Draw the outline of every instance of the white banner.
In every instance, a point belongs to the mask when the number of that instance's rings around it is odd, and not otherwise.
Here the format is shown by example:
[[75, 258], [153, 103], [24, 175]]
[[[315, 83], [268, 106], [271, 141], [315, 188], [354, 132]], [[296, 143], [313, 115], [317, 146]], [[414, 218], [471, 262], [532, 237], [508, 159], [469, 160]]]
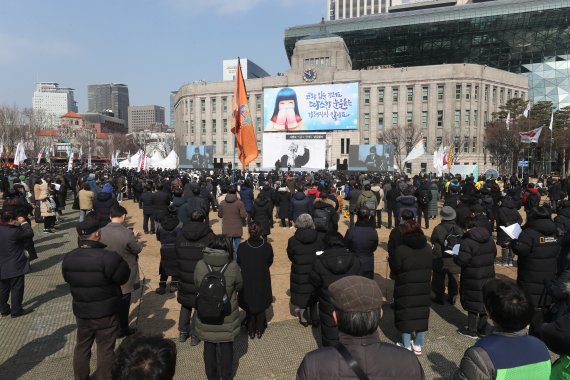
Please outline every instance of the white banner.
[[290, 167], [293, 169], [324, 169], [326, 158], [326, 134], [310, 134], [288, 133], [263, 133], [263, 167], [269, 168], [274, 167], [276, 162], [279, 161], [284, 169]]

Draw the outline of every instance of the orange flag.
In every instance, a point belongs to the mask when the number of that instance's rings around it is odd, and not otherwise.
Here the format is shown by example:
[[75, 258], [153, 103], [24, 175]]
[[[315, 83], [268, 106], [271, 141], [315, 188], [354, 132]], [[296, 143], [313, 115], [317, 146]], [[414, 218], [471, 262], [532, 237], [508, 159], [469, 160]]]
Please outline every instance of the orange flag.
[[242, 164], [243, 168], [258, 157], [258, 150], [254, 127], [249, 108], [247, 94], [244, 81], [239, 59], [238, 57], [236, 84], [233, 100], [233, 117], [234, 125], [231, 130], [235, 135], [240, 160]]

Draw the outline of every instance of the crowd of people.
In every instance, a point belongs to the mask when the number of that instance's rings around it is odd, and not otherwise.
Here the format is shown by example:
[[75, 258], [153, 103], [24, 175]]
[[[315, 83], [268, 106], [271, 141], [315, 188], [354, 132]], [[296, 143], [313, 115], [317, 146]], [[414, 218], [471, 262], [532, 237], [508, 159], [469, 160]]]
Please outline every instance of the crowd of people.
[[[268, 326], [266, 311], [273, 302], [270, 269], [275, 256], [270, 233], [276, 228], [292, 231], [285, 250], [290, 261], [290, 303], [300, 325], [320, 330], [321, 348], [306, 355], [297, 372], [297, 379], [372, 378], [424, 378], [423, 370], [417, 358], [425, 345], [432, 303], [451, 308], [458, 300], [467, 314], [465, 326], [458, 333], [473, 340], [453, 378], [461, 379], [500, 378], [562, 379], [570, 375], [570, 204], [567, 179], [502, 177], [498, 178], [420, 175], [414, 176], [320, 171], [311, 173], [273, 171], [268, 173], [148, 171], [9, 171], [0, 174], [0, 188], [4, 195], [0, 233], [6, 244], [0, 252], [0, 313], [16, 318], [34, 311], [22, 308], [25, 274], [31, 272], [30, 262], [37, 258], [31, 221], [42, 225], [44, 234], [57, 233], [69, 198], [77, 215], [78, 248], [66, 254], [62, 262], [63, 278], [70, 286], [77, 326], [77, 341], [72, 362], [75, 379], [89, 379], [91, 348], [96, 341], [98, 379], [173, 378], [177, 347], [170, 341], [145, 335], [128, 324], [133, 293], [141, 286], [137, 257], [144, 247], [139, 240], [141, 232], [127, 227], [125, 202], [132, 202], [140, 208], [144, 235], [155, 235], [160, 247], [158, 296], [175, 291], [180, 307], [178, 323], [179, 343], [203, 344], [205, 371], [208, 379], [231, 379], [234, 371], [234, 341], [243, 328], [251, 339], [262, 339]], [[375, 280], [375, 255], [380, 244], [387, 243], [389, 276], [394, 283], [393, 300], [383, 293]], [[394, 321], [402, 339], [394, 344], [381, 342], [378, 332], [384, 303], [394, 311]], [[516, 267], [516, 282], [496, 279], [496, 266]], [[210, 217], [217, 214], [222, 232], [216, 235], [210, 226]], [[378, 229], [390, 228], [389, 240], [380, 242]], [[338, 228], [345, 218], [349, 229], [342, 235]], [[561, 357], [551, 366], [549, 350]], [[123, 342], [115, 353], [116, 339], [132, 336]], [[440, 218], [430, 235], [425, 231]]]

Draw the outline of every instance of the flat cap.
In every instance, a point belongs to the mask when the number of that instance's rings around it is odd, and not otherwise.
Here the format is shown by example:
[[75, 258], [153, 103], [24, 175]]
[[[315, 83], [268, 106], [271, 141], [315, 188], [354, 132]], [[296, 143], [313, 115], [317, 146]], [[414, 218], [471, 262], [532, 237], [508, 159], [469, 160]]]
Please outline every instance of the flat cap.
[[84, 236], [89, 235], [95, 232], [100, 229], [99, 222], [98, 220], [94, 219], [87, 219], [82, 222], [78, 223], [76, 227], [77, 233]]
[[383, 295], [377, 283], [373, 280], [360, 276], [348, 276], [340, 279], [331, 284], [328, 289], [331, 295], [331, 301], [336, 308], [345, 312], [366, 312], [380, 309], [382, 304]]

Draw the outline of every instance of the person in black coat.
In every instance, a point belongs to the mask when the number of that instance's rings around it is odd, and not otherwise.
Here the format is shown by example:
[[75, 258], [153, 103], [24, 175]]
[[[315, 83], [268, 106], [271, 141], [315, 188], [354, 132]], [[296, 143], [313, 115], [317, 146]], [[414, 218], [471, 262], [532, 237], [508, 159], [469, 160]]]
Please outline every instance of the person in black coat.
[[260, 193], [254, 202], [252, 210], [251, 215], [252, 220], [259, 225], [262, 229], [262, 236], [267, 237], [271, 233], [271, 229], [273, 225], [272, 202], [262, 193]]
[[171, 199], [171, 195], [165, 190], [163, 184], [159, 183], [156, 188], [158, 190], [152, 194], [153, 200], [154, 214], [155, 222], [160, 222], [162, 217], [168, 214], [168, 207], [170, 204]]
[[338, 232], [326, 235], [323, 241], [325, 249], [321, 254], [317, 254], [310, 276], [310, 281], [314, 288], [318, 300], [322, 342], [323, 346], [333, 346], [338, 343], [338, 329], [334, 320], [333, 315], [334, 308], [330, 300], [330, 294], [327, 288], [335, 281], [346, 276], [355, 275], [359, 273], [360, 269], [359, 261], [355, 258], [353, 253], [349, 252], [344, 244], [342, 235], [341, 236]]
[[[397, 247], [401, 244], [402, 238], [402, 232], [401, 225], [407, 221], [414, 219], [415, 217], [414, 213], [410, 210], [403, 210], [401, 217], [401, 224], [397, 225], [390, 233], [388, 240], [387, 246], [388, 256], [388, 263], [391, 268], [393, 258]], [[389, 278], [393, 279], [392, 273]]]
[[561, 251], [559, 256], [558, 265], [558, 273], [560, 273], [566, 269], [570, 260], [569, 255], [570, 257], [570, 200], [564, 200], [559, 203], [558, 214], [554, 219], [561, 241]]
[[338, 221], [334, 202], [328, 198], [328, 190], [323, 189], [313, 203], [313, 221], [315, 225], [315, 229], [319, 232], [322, 239], [326, 234], [338, 231]]
[[[316, 253], [323, 249], [323, 244], [316, 230], [311, 217], [309, 214], [301, 214], [295, 222], [296, 232], [288, 241], [287, 248], [287, 253], [288, 257], [291, 262], [290, 281], [290, 292], [291, 296], [290, 301], [301, 324], [307, 327], [309, 315], [315, 327], [318, 325], [318, 314], [316, 308], [316, 302], [313, 296], [314, 289], [309, 277], [314, 262], [317, 256]], [[309, 313], [307, 316], [307, 309]]]
[[497, 230], [497, 244], [501, 246], [502, 250], [502, 266], [513, 266], [513, 254], [510, 245], [512, 240], [500, 226], [508, 227], [516, 223], [521, 224], [523, 223], [521, 215], [516, 208], [513, 200], [509, 197], [505, 197], [500, 201], [500, 205], [497, 212], [496, 217], [498, 227]]
[[453, 208], [453, 209], [457, 209], [460, 201], [457, 187], [451, 187], [450, 186], [449, 191], [445, 197], [444, 203], [444, 207], [449, 206]]
[[313, 205], [309, 198], [308, 199], [303, 191], [298, 190], [293, 196], [290, 205], [290, 220], [296, 221], [301, 214], [305, 214], [313, 215]]
[[[209, 225], [205, 223], [205, 216], [202, 211], [196, 210], [191, 216], [191, 221], [183, 225], [181, 230], [176, 239], [176, 253], [178, 280], [178, 287], [177, 300], [181, 306], [179, 318], [179, 342], [185, 342], [190, 334], [190, 322], [192, 311], [195, 307], [199, 284], [194, 284], [194, 274], [196, 265], [203, 257], [203, 250], [215, 235]], [[199, 343], [199, 339], [192, 333], [191, 345], [195, 346]]]
[[551, 214], [549, 209], [545, 207], [535, 207], [527, 213], [527, 220], [519, 237], [511, 242], [514, 254], [518, 255], [517, 268], [517, 284], [529, 293], [533, 303], [536, 308], [541, 308], [548, 307], [552, 301], [550, 296], [543, 295], [545, 287], [545, 282], [553, 280], [556, 276], [557, 270], [558, 257], [560, 252], [560, 243], [557, 229], [555, 224], [551, 219]]
[[[432, 263], [431, 247], [421, 229], [421, 225], [412, 219], [402, 224], [402, 244], [397, 247], [392, 262], [392, 272], [395, 277], [394, 292], [395, 320], [396, 327], [402, 334], [402, 346], [409, 350], [413, 350], [415, 354], [421, 354], [421, 349], [424, 344], [424, 335], [428, 328], [431, 291], [430, 286]], [[415, 333], [415, 339], [411, 340], [411, 333]]]
[[140, 196], [140, 203], [142, 204], [143, 216], [143, 230], [145, 234], [149, 234], [149, 219], [150, 221], [150, 233], [153, 234], [155, 233], [155, 226], [154, 209], [152, 187], [148, 184], [144, 187], [144, 192]]
[[118, 203], [113, 196], [113, 188], [109, 184], [105, 184], [102, 191], [97, 193], [93, 202], [93, 208], [99, 219], [101, 228], [105, 226], [110, 222], [110, 210], [114, 205]]
[[62, 272], [64, 280], [69, 284], [71, 292], [73, 312], [76, 318], [77, 330], [77, 338], [73, 358], [73, 366], [75, 378], [80, 379], [89, 379], [90, 370], [89, 366], [93, 342], [97, 340], [97, 372], [98, 378], [110, 379], [114, 358], [114, 347], [118, 332], [118, 319], [116, 315], [122, 300], [121, 286], [129, 280], [130, 274], [129, 264], [117, 253], [105, 249], [105, 245], [100, 242], [101, 232], [96, 214], [88, 214], [83, 222], [78, 223], [77, 228], [79, 239], [79, 247], [64, 255], [62, 262]]
[[345, 243], [350, 252], [354, 252], [360, 263], [360, 272], [359, 274], [370, 279], [374, 279], [374, 254], [378, 246], [379, 238], [374, 222], [374, 218], [368, 209], [364, 207], [358, 210], [357, 221], [355, 225], [350, 227], [347, 231], [344, 238]]
[[237, 263], [241, 269], [243, 281], [243, 287], [239, 294], [239, 305], [246, 313], [246, 322], [249, 336], [252, 340], [255, 336], [261, 338], [267, 326], [265, 310], [269, 308], [273, 300], [270, 271], [269, 269], [273, 262], [274, 255], [272, 246], [262, 235], [262, 230], [260, 225], [254, 222], [249, 228], [249, 232], [250, 238], [240, 244], [237, 251]]
[[[1, 217], [0, 232], [0, 239], [3, 245], [0, 251], [0, 311], [1, 315], [6, 316], [10, 314], [12, 318], [27, 314], [33, 309], [22, 309], [22, 303], [24, 292], [24, 275], [30, 272], [30, 265], [29, 260], [25, 253], [25, 246], [34, 235], [33, 230], [23, 216], [17, 216], [12, 212], [4, 210]], [[10, 298], [12, 304], [7, 304]]]
[[207, 202], [204, 198], [200, 197], [200, 187], [196, 186], [192, 188], [192, 192], [193, 196], [186, 201], [186, 203], [182, 204], [178, 212], [179, 220], [184, 224], [188, 223], [191, 219], [191, 216], [194, 211], [201, 211], [204, 215], [208, 216], [208, 206]]
[[489, 231], [485, 228], [477, 226], [477, 221], [473, 218], [469, 218], [466, 224], [466, 231], [460, 243], [459, 253], [454, 259], [456, 264], [461, 267], [460, 290], [460, 299], [462, 307], [468, 312], [468, 324], [467, 329], [460, 329], [459, 334], [475, 339], [487, 333], [487, 316], [483, 301], [482, 289], [486, 282], [495, 278], [494, 261], [497, 253], [497, 249]]
[[171, 277], [170, 292], [175, 292], [178, 288], [178, 273], [176, 253], [176, 243], [177, 237], [180, 232], [180, 222], [176, 214], [176, 207], [172, 205], [169, 208], [169, 213], [162, 218], [156, 233], [157, 240], [161, 243], [160, 252], [161, 260], [160, 258], [159, 271], [160, 277], [159, 286], [155, 291], [161, 295], [166, 293], [167, 280], [169, 276]]
[[292, 226], [292, 220], [288, 218], [290, 218], [290, 208], [291, 200], [292, 196], [288, 189], [288, 187], [284, 185], [284, 186], [280, 187], [275, 195], [276, 205], [278, 208], [278, 216], [280, 220], [281, 226], [282, 227]]
[[387, 213], [388, 221], [387, 228], [392, 228], [392, 222], [394, 219], [394, 225], [397, 226], [396, 213], [396, 199], [401, 195], [399, 186], [395, 182], [391, 182], [390, 189], [386, 191], [386, 200], [385, 205]]

